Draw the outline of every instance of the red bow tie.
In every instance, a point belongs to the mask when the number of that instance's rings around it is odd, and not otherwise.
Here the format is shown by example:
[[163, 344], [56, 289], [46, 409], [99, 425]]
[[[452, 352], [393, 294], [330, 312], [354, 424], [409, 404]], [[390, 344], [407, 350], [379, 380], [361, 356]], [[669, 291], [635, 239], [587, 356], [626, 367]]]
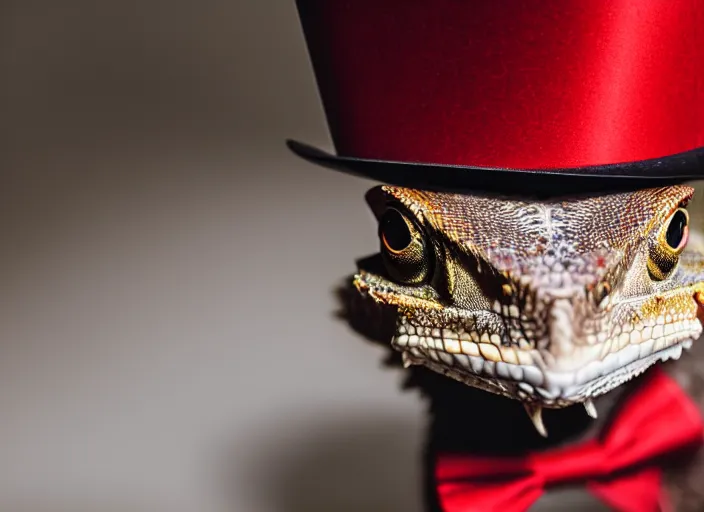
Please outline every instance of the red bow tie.
[[436, 462], [435, 473], [440, 504], [445, 512], [513, 512], [526, 511], [543, 493], [546, 488], [562, 484], [580, 482], [604, 502], [619, 512], [654, 512], [665, 508], [660, 482], [661, 470], [655, 463], [657, 458], [686, 446], [702, 443], [704, 426], [697, 408], [673, 380], [656, 368], [650, 377], [620, 410], [618, 416], [601, 438], [579, 446], [532, 454], [521, 458], [494, 458], [452, 454], [441, 454]]

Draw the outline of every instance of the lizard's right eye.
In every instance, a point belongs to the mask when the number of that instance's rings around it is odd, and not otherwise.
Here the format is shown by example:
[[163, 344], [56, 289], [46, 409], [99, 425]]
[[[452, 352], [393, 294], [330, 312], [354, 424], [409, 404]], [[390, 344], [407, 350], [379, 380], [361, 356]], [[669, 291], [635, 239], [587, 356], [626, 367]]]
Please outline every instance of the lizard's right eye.
[[411, 230], [413, 227], [401, 213], [394, 209], [388, 209], [381, 220], [380, 231], [380, 236], [385, 247], [389, 252], [399, 253], [408, 248], [412, 241], [412, 237]]
[[666, 279], [676, 267], [679, 256], [683, 251], [687, 245], [689, 233], [688, 222], [689, 224], [689, 217], [686, 209], [682, 208], [678, 208], [667, 220], [655, 240], [651, 245], [650, 252], [647, 264], [651, 277], [658, 281]]
[[424, 238], [421, 232], [412, 221], [395, 208], [388, 208], [380, 220], [379, 227], [379, 234], [381, 245], [382, 258], [391, 278], [406, 284], [418, 284], [425, 280], [429, 273], [429, 266]]
[[664, 235], [665, 240], [670, 249], [676, 252], [681, 252], [684, 248], [688, 240], [688, 225], [689, 217], [686, 209], [682, 208], [678, 208], [671, 217]]

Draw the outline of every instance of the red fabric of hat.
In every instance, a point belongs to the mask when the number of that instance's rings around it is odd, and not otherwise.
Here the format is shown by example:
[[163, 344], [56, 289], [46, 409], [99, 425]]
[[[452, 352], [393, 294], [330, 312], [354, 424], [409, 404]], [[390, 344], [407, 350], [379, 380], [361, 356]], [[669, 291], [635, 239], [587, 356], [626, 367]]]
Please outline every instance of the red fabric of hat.
[[[337, 156], [341, 158], [383, 162], [559, 172], [579, 168], [581, 173], [603, 174], [601, 166], [656, 160], [659, 175], [682, 172], [682, 164], [669, 165], [662, 159], [697, 156], [688, 172], [690, 176], [703, 175], [701, 152], [704, 147], [704, 3], [699, 0], [596, 0], [579, 1], [549, 0], [384, 0], [298, 0], [298, 9]], [[627, 168], [626, 174], [640, 174], [639, 168]]]

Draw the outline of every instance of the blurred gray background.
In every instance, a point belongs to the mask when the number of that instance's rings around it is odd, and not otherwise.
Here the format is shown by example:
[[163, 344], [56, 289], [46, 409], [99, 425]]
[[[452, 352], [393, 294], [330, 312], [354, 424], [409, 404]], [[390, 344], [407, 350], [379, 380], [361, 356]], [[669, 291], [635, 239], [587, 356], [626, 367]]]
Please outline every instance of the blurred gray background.
[[401, 372], [382, 366], [386, 351], [362, 339], [334, 315], [339, 306], [333, 289], [355, 269], [354, 259], [377, 250], [376, 226], [362, 196], [375, 183], [316, 168], [291, 155], [283, 143], [288, 136], [330, 148], [328, 134], [293, 1], [87, 1], [13, 0], [0, 3], [0, 377], [0, 511], [296, 512], [421, 510], [420, 453], [424, 423], [424, 404], [417, 393], [400, 391]]
[[362, 196], [375, 183], [313, 167], [290, 154], [283, 143], [288, 136], [331, 149], [329, 138], [293, 1], [87, 1], [14, 0], [0, 3], [0, 423], [0, 509], [4, 512], [124, 511], [137, 512], [340, 512], [421, 510], [421, 454], [427, 406], [416, 391], [401, 391], [402, 372], [382, 365], [387, 351], [364, 340], [335, 315], [340, 306], [333, 289], [355, 269], [354, 260], [377, 250], [376, 226]]

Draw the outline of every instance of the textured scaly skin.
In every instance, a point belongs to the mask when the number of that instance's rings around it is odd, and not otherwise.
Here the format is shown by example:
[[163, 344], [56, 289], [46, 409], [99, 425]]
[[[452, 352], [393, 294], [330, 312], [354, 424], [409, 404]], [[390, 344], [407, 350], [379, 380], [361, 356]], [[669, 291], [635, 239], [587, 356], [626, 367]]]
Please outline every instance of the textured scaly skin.
[[[390, 255], [382, 242], [381, 247], [389, 272], [359, 272], [354, 281], [358, 291], [379, 303], [397, 307], [398, 321], [392, 346], [403, 353], [405, 364], [419, 364], [480, 389], [522, 401], [530, 412], [538, 410], [536, 426], [541, 431], [539, 412], [542, 407], [559, 408], [583, 402], [590, 412], [591, 399], [608, 392], [659, 362], [678, 358], [703, 332], [697, 316], [699, 300], [704, 292], [704, 246], [693, 231], [682, 253], [666, 245], [666, 231], [676, 209], [685, 208], [695, 191], [689, 186], [676, 186], [565, 199], [531, 200], [467, 194], [438, 193], [384, 186], [369, 191], [368, 200], [378, 219], [391, 207], [409, 221], [417, 247], [409, 260]], [[408, 282], [392, 277], [395, 261], [410, 261], [419, 268]]]

